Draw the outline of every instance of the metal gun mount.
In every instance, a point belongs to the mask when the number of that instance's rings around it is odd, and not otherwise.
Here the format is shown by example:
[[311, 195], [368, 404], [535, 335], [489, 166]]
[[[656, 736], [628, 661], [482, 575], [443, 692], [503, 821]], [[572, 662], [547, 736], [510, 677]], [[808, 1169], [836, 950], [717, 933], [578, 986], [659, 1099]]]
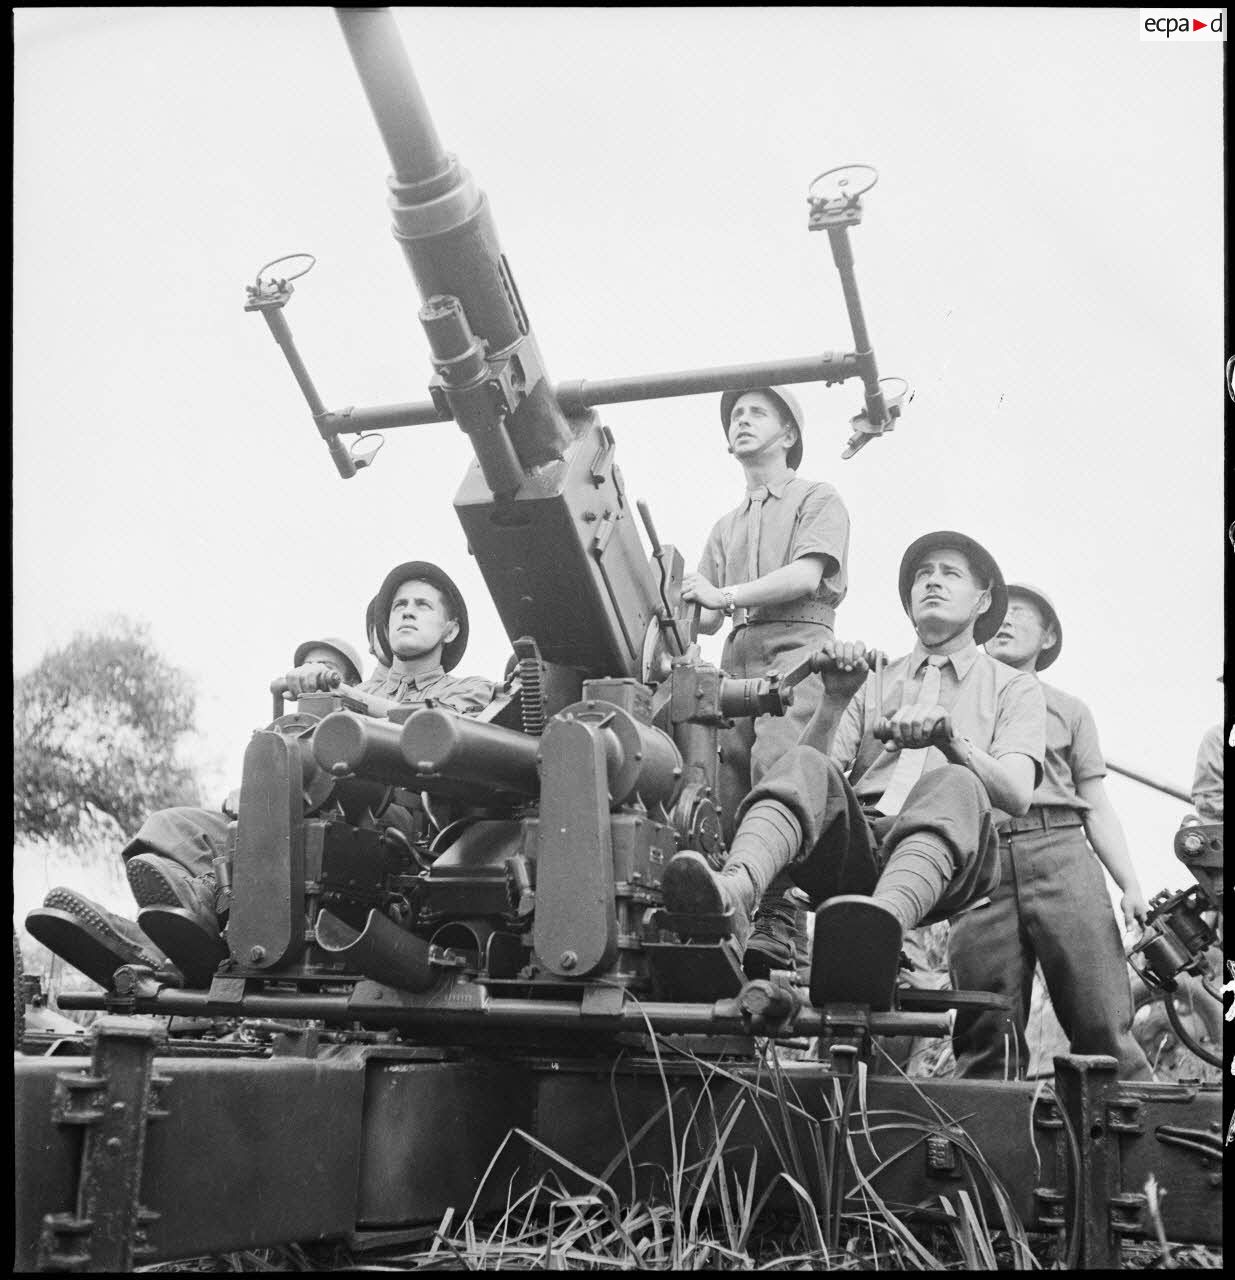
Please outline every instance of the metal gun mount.
[[1222, 823], [1202, 823], [1194, 818], [1181, 825], [1174, 838], [1174, 853], [1193, 875], [1198, 883], [1182, 891], [1164, 890], [1152, 897], [1143, 935], [1128, 952], [1128, 963], [1150, 988], [1166, 993], [1165, 1009], [1177, 1035], [1195, 1055], [1215, 1066], [1222, 1066], [1222, 1060], [1197, 1043], [1182, 1024], [1172, 998], [1182, 974], [1194, 975], [1215, 1000], [1222, 999], [1212, 983], [1215, 976], [1207, 952], [1219, 939], [1219, 929], [1212, 918], [1221, 915], [1225, 887]]
[[[381, 441], [344, 447], [339, 435], [366, 435], [394, 428], [455, 420], [472, 437], [491, 487], [506, 481], [510, 493], [519, 487], [516, 464], [498, 465], [502, 449], [496, 438], [489, 440], [487, 462], [475, 435], [475, 415], [509, 417], [542, 386], [527, 379], [504, 340], [531, 336], [508, 263], [491, 240], [493, 277], [508, 292], [517, 326], [499, 345], [482, 324], [484, 308], [428, 287], [427, 279], [438, 273], [417, 266], [433, 253], [427, 244], [416, 249], [410, 240], [427, 238], [433, 217], [452, 218], [451, 200], [429, 212], [434, 174], [458, 172], [463, 200], [485, 201], [452, 157], [444, 156], [402, 48], [392, 57], [395, 30], [375, 14], [339, 15], [395, 166], [392, 184], [396, 238], [402, 241], [426, 301], [421, 314], [439, 375], [430, 383], [430, 401], [328, 411], [315, 389], [282, 312], [292, 294], [291, 277], [262, 276], [285, 257], [259, 269], [255, 285], [247, 287], [246, 311], [260, 311], [285, 356], [342, 478], [349, 478], [372, 461]], [[852, 432], [841, 458], [850, 459], [872, 439], [891, 430], [914, 394], [903, 377], [880, 378], [858, 292], [849, 228], [861, 223], [862, 197], [878, 180], [874, 167], [858, 164], [827, 169], [810, 183], [808, 229], [827, 231], [851, 323], [854, 351], [828, 350], [817, 356], [608, 379], [565, 381], [542, 389], [566, 416], [604, 405], [816, 381], [829, 386], [857, 376], [865, 387], [865, 406], [850, 421]], [[380, 76], [394, 64], [406, 90], [402, 116], [388, 110], [391, 81]], [[426, 188], [420, 208], [398, 202], [423, 184]]]

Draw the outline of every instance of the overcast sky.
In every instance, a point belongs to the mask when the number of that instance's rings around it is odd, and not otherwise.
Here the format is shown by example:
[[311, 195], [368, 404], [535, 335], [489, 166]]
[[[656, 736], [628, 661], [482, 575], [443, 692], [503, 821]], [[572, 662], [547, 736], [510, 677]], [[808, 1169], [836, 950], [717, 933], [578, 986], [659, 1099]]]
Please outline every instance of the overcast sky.
[[[801, 389], [808, 422], [802, 474], [837, 484], [852, 513], [851, 589], [836, 630], [901, 653], [913, 639], [896, 597], [895, 571], [907, 542], [930, 528], [960, 528], [987, 544], [1009, 577], [1037, 582], [1057, 600], [1066, 640], [1050, 678], [1091, 704], [1109, 757], [1188, 787], [1201, 731], [1221, 718], [1223, 309], [1221, 45], [1140, 42], [1136, 9], [400, 9], [398, 22], [442, 137], [486, 191], [552, 378], [598, 378], [852, 348], [827, 237], [806, 232], [809, 180], [837, 163], [868, 162], [881, 175], [853, 237], [860, 288], [881, 371], [910, 378], [917, 396], [895, 432], [840, 462], [860, 385]], [[243, 310], [245, 285], [268, 259], [306, 249], [319, 257], [286, 313], [310, 372], [330, 408], [424, 399], [430, 370], [414, 284], [388, 229], [385, 154], [329, 9], [17, 9], [15, 21], [14, 659], [17, 673], [114, 612], [148, 620], [158, 646], [198, 682], [206, 763], [218, 795], [237, 782], [247, 736], [269, 716], [268, 685], [301, 639], [332, 632], [363, 646], [363, 609], [389, 565], [411, 556], [440, 560], [470, 595], [474, 637], [462, 669], [498, 677], [510, 649], [449, 503], [471, 456], [453, 424], [391, 432], [373, 470], [340, 481], [264, 322]], [[715, 395], [606, 409], [629, 491], [649, 502], [661, 533], [694, 564], [713, 521], [740, 498], [741, 471], [723, 449]], [[1109, 781], [1147, 891], [1190, 883], [1169, 845], [1186, 806], [1114, 777]]]

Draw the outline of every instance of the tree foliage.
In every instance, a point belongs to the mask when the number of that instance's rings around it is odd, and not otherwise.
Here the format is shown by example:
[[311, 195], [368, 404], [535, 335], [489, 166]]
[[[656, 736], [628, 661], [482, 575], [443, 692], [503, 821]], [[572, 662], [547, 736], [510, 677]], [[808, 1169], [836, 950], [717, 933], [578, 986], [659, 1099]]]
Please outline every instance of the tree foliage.
[[66, 647], [46, 655], [35, 668], [15, 681], [14, 823], [16, 836], [80, 846], [102, 833], [131, 836], [151, 810], [199, 802], [192, 768], [179, 758], [184, 736], [195, 731], [196, 695], [190, 678], [157, 653], [144, 626], [122, 618], [95, 634], [78, 633]]

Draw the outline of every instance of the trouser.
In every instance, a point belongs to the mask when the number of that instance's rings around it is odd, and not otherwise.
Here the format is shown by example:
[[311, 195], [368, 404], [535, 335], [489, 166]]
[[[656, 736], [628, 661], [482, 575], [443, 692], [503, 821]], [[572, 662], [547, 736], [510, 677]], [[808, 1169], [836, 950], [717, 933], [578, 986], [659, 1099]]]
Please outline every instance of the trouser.
[[[763, 715], [755, 718], [739, 718], [719, 734], [718, 798], [725, 843], [731, 844], [737, 827], [739, 806], [777, 761], [797, 745], [823, 697], [824, 687], [818, 676], [809, 676], [794, 687], [792, 703], [784, 716]], [[720, 668], [731, 677], [745, 679], [765, 677], [774, 671], [786, 671], [818, 650], [823, 641], [834, 636], [831, 625], [801, 622], [795, 623], [753, 623], [734, 629], [726, 639]], [[783, 871], [772, 879], [760, 902], [775, 909], [793, 884]], [[799, 957], [806, 962], [805, 913], [798, 907], [796, 932]]]
[[[731, 844], [736, 824], [735, 814], [740, 804], [778, 759], [797, 744], [823, 696], [823, 685], [818, 676], [809, 676], [793, 688], [794, 701], [784, 716], [765, 715], [739, 718], [719, 734], [718, 796], [726, 841]], [[720, 667], [728, 676], [741, 679], [763, 678], [775, 671], [785, 671], [818, 650], [823, 641], [832, 637], [832, 628], [824, 624], [800, 623], [752, 623], [732, 631], [725, 644]]]
[[1001, 1012], [958, 1013], [953, 1040], [958, 1075], [985, 1078], [1023, 1077], [1029, 1058], [1025, 1033], [1036, 963], [1041, 963], [1046, 987], [1073, 1053], [1110, 1055], [1118, 1061], [1120, 1078], [1133, 1080], [1153, 1078], [1147, 1058], [1129, 1031], [1133, 1012], [1128, 969], [1101, 865], [1088, 846], [1080, 823], [1074, 827], [1004, 834], [1000, 841], [1001, 880], [989, 903], [952, 922], [949, 943], [949, 967], [954, 986], [1003, 994], [1012, 1000], [1013, 1064], [1008, 1066], [1007, 1018]]
[[[153, 853], [166, 857], [194, 876], [213, 871], [213, 858], [225, 854], [233, 821], [223, 814], [194, 807], [176, 807], [154, 812], [148, 816], [133, 839], [122, 849], [121, 856], [126, 863], [137, 854]], [[396, 827], [411, 843], [423, 836], [423, 823], [403, 804], [390, 804], [381, 814], [378, 825]], [[410, 805], [419, 805], [413, 796], [399, 796]]]
[[917, 832], [930, 832], [945, 842], [952, 859], [952, 876], [938, 900], [919, 924], [928, 924], [949, 917], [989, 893], [999, 880], [998, 843], [986, 790], [970, 770], [951, 764], [925, 772], [910, 792], [900, 813], [892, 817], [866, 811], [836, 763], [811, 746], [794, 746], [766, 771], [739, 810], [739, 818], [758, 799], [778, 800], [795, 814], [803, 830], [802, 853], [785, 868], [787, 878], [817, 904], [839, 894], [872, 894], [888, 856], [903, 839]]
[[224, 814], [193, 807], [175, 807], [155, 812], [148, 816], [137, 833], [124, 848], [121, 855], [126, 863], [134, 856], [151, 852], [165, 857], [176, 863], [194, 876], [212, 870], [213, 858], [225, 854], [231, 821]]

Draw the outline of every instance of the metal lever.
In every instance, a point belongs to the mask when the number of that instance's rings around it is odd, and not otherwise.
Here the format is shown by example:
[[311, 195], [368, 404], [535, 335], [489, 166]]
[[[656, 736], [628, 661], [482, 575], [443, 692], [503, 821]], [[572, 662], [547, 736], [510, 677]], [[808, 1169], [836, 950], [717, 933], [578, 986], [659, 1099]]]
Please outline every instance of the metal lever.
[[662, 545], [657, 535], [646, 500], [638, 499], [636, 505], [653, 549], [653, 556], [660, 570], [658, 588], [664, 611], [663, 621], [672, 633], [678, 648], [679, 656], [685, 656], [689, 647], [697, 639], [700, 616], [700, 609], [697, 605], [692, 612], [692, 621], [688, 628], [689, 640], [683, 639], [678, 619], [671, 606], [667, 592], [667, 569]]

